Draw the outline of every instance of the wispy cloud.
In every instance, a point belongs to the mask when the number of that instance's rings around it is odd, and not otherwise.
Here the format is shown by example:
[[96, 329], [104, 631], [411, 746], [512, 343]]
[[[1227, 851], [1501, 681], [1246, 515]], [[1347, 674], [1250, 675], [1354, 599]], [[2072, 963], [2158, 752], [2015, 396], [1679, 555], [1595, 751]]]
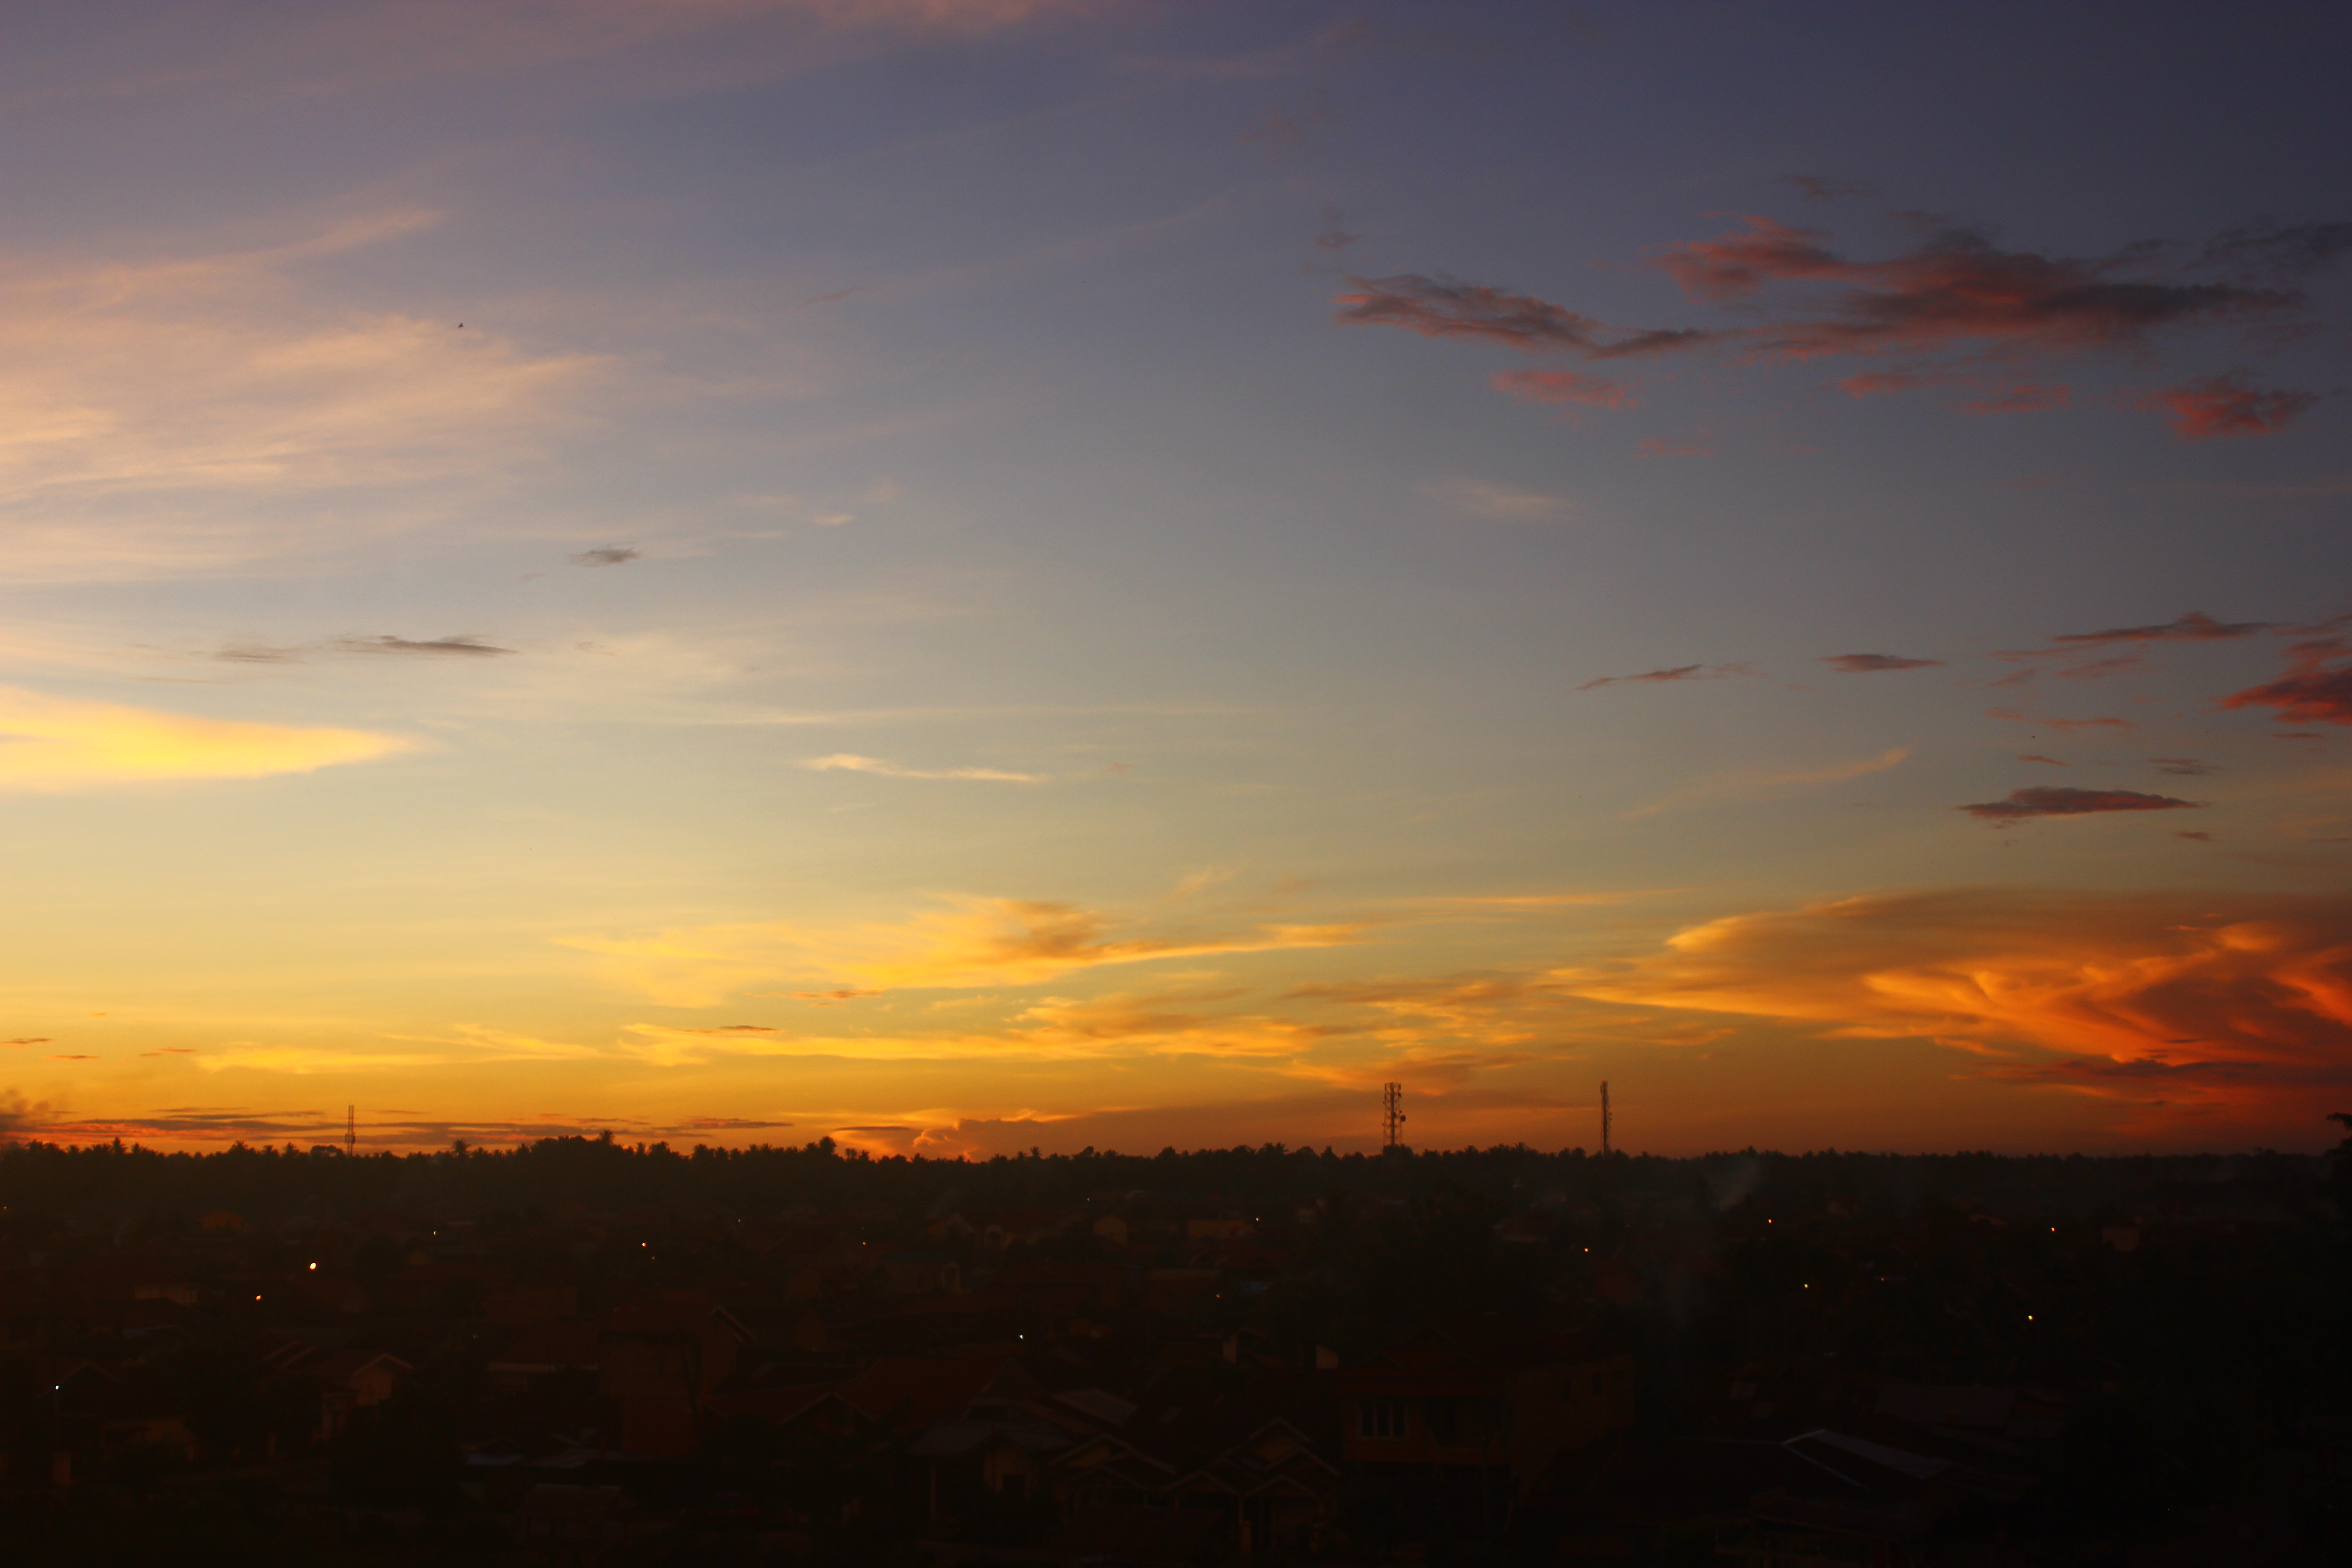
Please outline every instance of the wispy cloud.
[[2273, 622], [2221, 623], [2200, 612], [2189, 611], [2172, 622], [2118, 627], [2081, 634], [2061, 634], [2049, 639], [2057, 647], [2080, 647], [2118, 643], [2137, 643], [2168, 641], [2199, 642], [2239, 639], [2273, 629]]
[[398, 736], [340, 728], [295, 726], [203, 718], [115, 704], [47, 696], [15, 688], [0, 688], [0, 787], [50, 790], [134, 782], [260, 778], [380, 758], [410, 749], [415, 743]]
[[1202, 1010], [1200, 1004], [1222, 999], [1177, 994], [1114, 994], [1086, 998], [1047, 996], [1016, 1011], [1001, 1027], [908, 1032], [817, 1033], [766, 1028], [691, 1029], [667, 1025], [630, 1025], [629, 1031], [642, 1041], [636, 1053], [657, 1066], [683, 1067], [727, 1057], [826, 1057], [855, 1060], [898, 1061], [995, 1059], [1075, 1060], [1120, 1056], [1202, 1057], [1245, 1060], [1295, 1059], [1310, 1053], [1335, 1031], [1291, 1018]]
[[2101, 730], [2128, 731], [2136, 728], [2130, 721], [2106, 716], [2084, 719], [2064, 719], [2029, 715], [2020, 710], [2005, 708], [1994, 708], [1984, 710], [1986, 716], [2009, 721], [2028, 724], [2065, 733]]
[[1046, 776], [977, 766], [934, 769], [914, 768], [870, 757], [848, 753], [837, 753], [803, 761], [801, 766], [814, 771], [847, 771], [886, 777], [923, 780], [950, 780], [1031, 784], [1049, 782]]
[[1843, 673], [1864, 673], [1911, 669], [1941, 666], [1943, 661], [1930, 658], [1915, 658], [1887, 654], [1869, 653], [1853, 653], [1823, 658], [1821, 661]]
[[1694, 664], [1688, 666], [1666, 668], [1631, 675], [1597, 678], [1574, 688], [1580, 692], [1619, 683], [1668, 683], [1721, 679], [1733, 676], [1751, 675], [1756, 673], [1746, 665], [1735, 664], [1707, 666]]
[[2161, 390], [2147, 398], [2145, 405], [2166, 413], [2176, 438], [2189, 443], [2227, 437], [2273, 434], [2287, 427], [2319, 401], [2318, 395], [2296, 390], [2256, 387], [2236, 375], [2216, 375]]
[[[0, 377], [0, 501], [12, 510], [14, 569], [48, 577], [138, 576], [324, 545], [282, 515], [287, 501], [362, 487], [393, 487], [410, 493], [513, 468], [575, 420], [604, 363], [593, 355], [536, 353], [499, 333], [452, 322], [312, 302], [299, 284], [300, 268], [322, 258], [393, 242], [437, 222], [435, 214], [395, 210], [326, 227], [288, 245], [137, 262], [41, 260], [0, 255], [0, 323], [12, 345]], [[404, 526], [413, 510], [376, 508], [386, 527]], [[348, 520], [337, 515], [338, 540], [348, 539]]]
[[1962, 412], [1973, 415], [2032, 412], [2067, 406], [2071, 401], [2072, 388], [2063, 384], [2042, 385], [2021, 384], [2004, 387], [1986, 397], [1963, 403], [1960, 406]]
[[1874, 756], [1832, 764], [1822, 768], [1776, 772], [1741, 771], [1717, 775], [1626, 814], [1636, 819], [1684, 806], [1736, 800], [1769, 799], [1820, 785], [1841, 783], [1896, 768], [1911, 756], [1909, 748], [1893, 748]]
[[622, 546], [600, 546], [571, 555], [569, 559], [572, 564], [588, 568], [619, 566], [641, 558], [641, 552], [633, 547]]
[[519, 650], [490, 643], [485, 637], [467, 634], [427, 639], [410, 639], [390, 635], [338, 637], [317, 643], [280, 647], [257, 644], [229, 645], [212, 656], [226, 662], [276, 664], [299, 662], [323, 655], [378, 656], [382, 655], [468, 658], [512, 655]]
[[645, 937], [583, 936], [561, 939], [561, 944], [595, 953], [612, 982], [676, 1006], [709, 1006], [755, 986], [802, 978], [827, 987], [875, 992], [899, 989], [1024, 986], [1080, 970], [1161, 960], [1339, 946], [1359, 940], [1366, 923], [1301, 924], [1261, 922], [1221, 929], [1195, 925], [1160, 928], [1056, 901], [962, 898], [902, 922], [814, 925], [784, 921], [675, 928]]
[[1750, 216], [1744, 230], [1662, 247], [1651, 260], [1695, 299], [1713, 302], [1744, 301], [1773, 283], [1790, 280], [1843, 285], [1825, 315], [1790, 319], [1751, 330], [1749, 342], [1764, 353], [1791, 357], [1929, 352], [1960, 346], [2045, 352], [2137, 346], [2165, 327], [2276, 314], [2296, 307], [2296, 298], [2280, 290], [2218, 282], [2170, 283], [2132, 274], [2134, 253], [2093, 261], [1999, 248], [1979, 232], [1958, 226], [1939, 230], [1908, 251], [1881, 260], [1852, 260], [1828, 248], [1826, 233]]
[[1565, 518], [1575, 510], [1574, 503], [1566, 497], [1465, 478], [1440, 481], [1424, 487], [1423, 493], [1448, 509], [1481, 517], [1509, 521], [1549, 521]]
[[1609, 360], [1685, 349], [1722, 335], [1700, 331], [1622, 331], [1541, 299], [1447, 278], [1407, 274], [1381, 279], [1349, 279], [1356, 291], [1339, 296], [1336, 320], [1342, 324], [1391, 326], [1429, 337], [1495, 343], [1531, 353], [1569, 352], [1591, 359]]
[[1822, 176], [1790, 174], [1783, 178], [1807, 199], [1819, 201], [1876, 195], [1878, 187], [1869, 183]]
[[1578, 409], [1586, 407], [1614, 408], [1632, 406], [1636, 401], [1632, 388], [1623, 384], [1570, 372], [1518, 370], [1496, 373], [1489, 381], [1494, 388], [1523, 400], [1558, 407], [1564, 417], [1573, 419]]
[[[1828, 232], [1751, 215], [1739, 230], [1657, 247], [1646, 258], [1695, 301], [1740, 310], [1750, 321], [1729, 328], [1621, 329], [1539, 296], [1434, 274], [1358, 279], [1337, 301], [1341, 324], [1391, 326], [1432, 337], [1596, 361], [1734, 348], [1752, 362], [1841, 358], [1903, 362], [1847, 375], [1839, 386], [1859, 397], [1937, 385], [1968, 385], [1982, 395], [1958, 406], [1976, 416], [2060, 409], [2074, 400], [2071, 384], [2016, 379], [2019, 362], [2147, 352], [2159, 336], [2217, 324], [2273, 324], [2297, 317], [2308, 301], [2274, 279], [2329, 264], [2346, 252], [2335, 237], [2344, 225], [2323, 225], [2215, 242], [2208, 257], [2234, 258], [2234, 267], [2191, 277], [2163, 266], [2166, 247], [2137, 244], [2104, 257], [2078, 258], [2000, 247], [1985, 231], [1955, 223], [1931, 228], [1911, 247], [1884, 258], [1853, 258], [1834, 247]], [[2253, 387], [2232, 374], [2203, 377], [2143, 398], [2140, 405], [2167, 412], [2182, 439], [2266, 433], [2284, 427], [2316, 401], [2311, 393]], [[1563, 373], [1512, 372], [1495, 378], [1498, 389], [1543, 401], [1612, 406], [1628, 399], [1622, 387]], [[1775, 308], [1776, 290], [1792, 283], [1814, 289], [1796, 309]], [[1807, 196], [1822, 196], [1829, 184], [1799, 181]], [[1689, 449], [1645, 443], [1644, 456]]]

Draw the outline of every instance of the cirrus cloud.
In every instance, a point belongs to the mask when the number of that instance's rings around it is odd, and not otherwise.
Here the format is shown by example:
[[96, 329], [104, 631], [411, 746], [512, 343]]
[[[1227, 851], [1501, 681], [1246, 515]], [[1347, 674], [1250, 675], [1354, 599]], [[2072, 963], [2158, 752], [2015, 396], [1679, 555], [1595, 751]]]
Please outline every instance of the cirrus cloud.
[[787, 977], [807, 978], [828, 987], [871, 993], [899, 989], [1022, 986], [1047, 981], [1073, 971], [1166, 959], [1339, 946], [1358, 940], [1364, 923], [1311, 924], [1258, 923], [1237, 930], [1139, 930], [1108, 914], [1055, 901], [961, 898], [902, 922], [813, 925], [790, 921], [675, 928], [644, 937], [583, 936], [560, 939], [560, 944], [598, 954], [612, 982], [679, 1007], [714, 1005], [751, 985]]
[[894, 778], [923, 780], [952, 780], [1033, 784], [1047, 782], [1045, 776], [982, 767], [925, 769], [909, 767], [878, 759], [846, 752], [804, 760], [800, 765], [813, 771], [845, 771]]

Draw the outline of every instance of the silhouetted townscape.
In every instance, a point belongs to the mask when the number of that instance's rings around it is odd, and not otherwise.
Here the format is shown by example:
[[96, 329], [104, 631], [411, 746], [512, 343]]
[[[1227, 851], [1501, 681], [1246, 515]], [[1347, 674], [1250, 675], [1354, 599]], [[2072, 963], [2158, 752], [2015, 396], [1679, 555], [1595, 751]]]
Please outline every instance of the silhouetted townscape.
[[5, 1531], [12, 1562], [711, 1563], [2261, 1563], [2340, 1561], [2352, 1489], [2346, 1243], [2352, 1140], [2329, 1158], [2274, 1153], [2130, 1158], [1732, 1153], [1678, 1159], [1499, 1149], [1361, 1154], [1273, 1146], [1137, 1157], [1091, 1152], [965, 1162], [875, 1157], [835, 1145], [680, 1150], [606, 1137], [422, 1154], [240, 1147], [207, 1155], [21, 1142], [0, 1152]]

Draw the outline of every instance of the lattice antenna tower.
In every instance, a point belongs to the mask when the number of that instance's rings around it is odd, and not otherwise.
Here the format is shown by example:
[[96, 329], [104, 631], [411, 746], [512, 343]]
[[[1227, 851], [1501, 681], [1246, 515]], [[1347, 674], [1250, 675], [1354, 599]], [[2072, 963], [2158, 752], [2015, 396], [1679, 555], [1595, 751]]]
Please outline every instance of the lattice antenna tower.
[[346, 1157], [356, 1157], [356, 1128], [355, 1105], [347, 1104]]
[[1385, 1131], [1385, 1147], [1391, 1151], [1402, 1147], [1402, 1127], [1407, 1119], [1402, 1109], [1402, 1088], [1400, 1083], [1391, 1082], [1384, 1085], [1383, 1094]]
[[1609, 1084], [1604, 1080], [1601, 1086], [1601, 1151], [1604, 1159], [1610, 1154], [1612, 1115], [1611, 1108]]

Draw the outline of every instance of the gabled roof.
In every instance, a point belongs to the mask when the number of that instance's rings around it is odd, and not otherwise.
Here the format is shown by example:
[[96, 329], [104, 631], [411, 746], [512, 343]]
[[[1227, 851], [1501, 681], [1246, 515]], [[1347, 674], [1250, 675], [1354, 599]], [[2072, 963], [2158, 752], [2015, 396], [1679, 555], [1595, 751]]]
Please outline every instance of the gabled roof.
[[715, 1324], [744, 1344], [754, 1342], [757, 1336], [729, 1310], [700, 1292], [674, 1292], [652, 1300], [637, 1302], [616, 1308], [612, 1314], [612, 1329], [625, 1333], [698, 1333]]
[[1375, 1372], [1388, 1370], [1417, 1374], [1490, 1374], [1545, 1364], [1573, 1364], [1608, 1359], [1627, 1352], [1620, 1341], [1599, 1330], [1559, 1330], [1514, 1312], [1464, 1313], [1432, 1324], [1349, 1371]]
[[490, 1372], [529, 1372], [550, 1373], [567, 1370], [595, 1370], [601, 1365], [601, 1332], [595, 1324], [577, 1320], [556, 1320], [530, 1328], [488, 1364]]
[[291, 1363], [292, 1370], [303, 1375], [328, 1381], [347, 1381], [373, 1367], [384, 1363], [402, 1373], [415, 1370], [409, 1363], [385, 1352], [353, 1349], [318, 1352]]
[[991, 1392], [1013, 1397], [1034, 1392], [1034, 1384], [1018, 1372], [1013, 1352], [1002, 1347], [924, 1355], [887, 1355], [878, 1358], [864, 1374], [837, 1387], [839, 1396], [870, 1420], [877, 1422], [899, 1420], [915, 1428], [962, 1415], [972, 1400]]
[[1015, 1419], [1011, 1421], [948, 1420], [935, 1423], [925, 1429], [908, 1450], [912, 1456], [926, 1458], [956, 1458], [982, 1451], [992, 1446], [1006, 1446], [1034, 1454], [1050, 1453], [1071, 1446], [1070, 1434], [1037, 1422]]

